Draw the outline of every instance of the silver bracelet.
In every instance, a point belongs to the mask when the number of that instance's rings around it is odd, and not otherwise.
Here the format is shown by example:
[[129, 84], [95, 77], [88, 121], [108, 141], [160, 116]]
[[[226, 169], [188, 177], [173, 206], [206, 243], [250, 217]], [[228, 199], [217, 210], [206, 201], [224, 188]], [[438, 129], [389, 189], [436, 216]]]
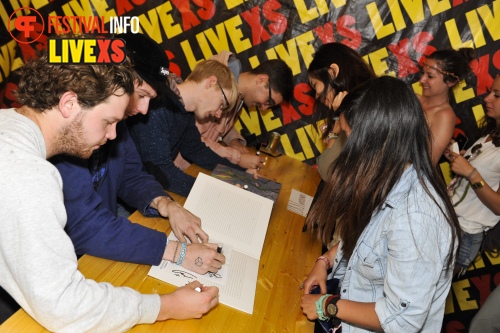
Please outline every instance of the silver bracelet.
[[476, 168], [472, 168], [474, 169], [465, 177], [468, 179], [478, 170]]

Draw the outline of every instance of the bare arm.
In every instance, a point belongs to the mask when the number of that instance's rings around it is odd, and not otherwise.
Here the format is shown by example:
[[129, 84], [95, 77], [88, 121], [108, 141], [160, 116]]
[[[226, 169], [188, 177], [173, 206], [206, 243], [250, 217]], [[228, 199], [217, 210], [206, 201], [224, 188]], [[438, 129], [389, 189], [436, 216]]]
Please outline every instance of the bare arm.
[[[337, 317], [342, 320], [370, 330], [378, 331], [382, 331], [381, 325], [375, 310], [375, 303], [364, 303], [341, 299], [337, 303], [338, 310]], [[303, 312], [309, 320], [314, 320], [318, 318], [316, 311], [316, 301], [323, 295], [317, 294], [309, 294], [303, 296], [301, 305]]]
[[433, 165], [437, 165], [446, 148], [447, 148], [452, 138], [455, 127], [456, 121], [456, 117], [451, 107], [442, 110], [435, 113], [427, 119], [432, 134], [431, 155]]
[[[320, 286], [321, 294], [326, 294], [326, 287], [327, 271], [330, 267], [327, 266], [326, 260], [317, 260], [313, 268], [303, 284], [304, 292], [305, 294], [309, 294], [312, 288], [316, 286]], [[333, 263], [338, 249], [338, 243], [329, 250], [323, 254], [323, 257], [327, 258], [331, 264]]]
[[[469, 182], [473, 184], [483, 180], [482, 176], [480, 174], [462, 155], [451, 152], [450, 151], [450, 155], [454, 157], [449, 159], [450, 163], [451, 169], [454, 173], [462, 176], [468, 178]], [[500, 215], [500, 186], [495, 192], [486, 182], [483, 187], [479, 189], [473, 189], [481, 202], [496, 215]]]

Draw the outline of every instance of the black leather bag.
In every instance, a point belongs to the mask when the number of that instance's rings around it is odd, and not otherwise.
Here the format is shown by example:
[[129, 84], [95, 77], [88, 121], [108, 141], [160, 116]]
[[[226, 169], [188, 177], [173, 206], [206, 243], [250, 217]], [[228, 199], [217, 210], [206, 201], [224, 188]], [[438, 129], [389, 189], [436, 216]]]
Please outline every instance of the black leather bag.
[[500, 223], [497, 223], [494, 227], [486, 231], [485, 232], [482, 243], [482, 250], [487, 252], [491, 255], [497, 258], [500, 254]]

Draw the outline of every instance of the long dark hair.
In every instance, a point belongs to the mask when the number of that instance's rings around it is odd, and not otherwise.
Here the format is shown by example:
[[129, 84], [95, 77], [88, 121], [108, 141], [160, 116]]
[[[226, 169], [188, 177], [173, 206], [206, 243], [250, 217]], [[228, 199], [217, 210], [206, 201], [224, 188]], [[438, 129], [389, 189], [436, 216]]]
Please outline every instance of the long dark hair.
[[[457, 217], [445, 190], [445, 185], [433, 166], [430, 157], [430, 131], [420, 104], [413, 91], [402, 80], [385, 76], [367, 82], [356, 88], [345, 97], [339, 109], [352, 131], [338, 158], [333, 162], [332, 171], [318, 200], [307, 217], [308, 229], [312, 231], [316, 221], [318, 225], [318, 237], [326, 244], [330, 241], [336, 227], [343, 244], [343, 252], [350, 257], [361, 234], [371, 219], [373, 213], [380, 209], [391, 190], [398, 181], [409, 163], [415, 168], [420, 183], [440, 208], [447, 220], [453, 234], [453, 241], [450, 254], [454, 247], [459, 228]], [[438, 198], [433, 197], [427, 183], [436, 193]], [[452, 265], [454, 256], [450, 255], [448, 265]]]
[[[333, 118], [335, 114], [325, 103], [329, 86], [335, 94], [345, 91], [349, 92], [361, 83], [376, 77], [375, 73], [372, 69], [357, 52], [344, 44], [334, 42], [325, 44], [319, 47], [315, 54], [313, 59], [308, 68], [308, 76], [316, 79], [322, 82], [324, 86], [323, 92], [321, 93], [314, 106], [316, 121], [322, 119], [327, 118], [327, 130], [324, 132], [326, 136], [333, 126]], [[332, 77], [330, 73], [330, 65], [334, 63], [339, 66], [339, 72]]]
[[[492, 142], [496, 148], [500, 146], [500, 125], [497, 124], [495, 119], [491, 117], [490, 117], [485, 114], [479, 125], [479, 132], [481, 137], [488, 135], [490, 135], [492, 139]], [[496, 78], [494, 80], [499, 79], [500, 74], [497, 74]], [[488, 95], [491, 93], [489, 91]]]
[[488, 135], [490, 135], [492, 139], [492, 143], [496, 146], [494, 147], [499, 147], [500, 145], [500, 125], [497, 124], [495, 119], [492, 118], [485, 115], [481, 121], [479, 127], [479, 132], [481, 137]]
[[444, 82], [449, 82], [455, 84], [459, 81], [466, 78], [473, 73], [469, 64], [475, 57], [475, 52], [473, 48], [461, 48], [457, 50], [447, 49], [434, 51], [428, 58], [436, 61], [443, 75]]

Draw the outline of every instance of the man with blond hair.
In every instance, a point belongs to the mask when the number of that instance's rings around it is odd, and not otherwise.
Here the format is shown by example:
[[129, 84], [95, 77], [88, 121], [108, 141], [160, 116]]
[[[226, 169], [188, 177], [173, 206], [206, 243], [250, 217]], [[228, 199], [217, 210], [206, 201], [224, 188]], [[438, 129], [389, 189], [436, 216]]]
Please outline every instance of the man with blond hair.
[[174, 81], [170, 79], [170, 84], [179, 95], [175, 98], [169, 98], [163, 101], [153, 102], [147, 115], [140, 115], [127, 119], [129, 130], [147, 170], [157, 178], [163, 185], [165, 189], [184, 196], [188, 195], [194, 183], [195, 178], [185, 173], [174, 164], [174, 160], [179, 152], [189, 161], [205, 169], [212, 170], [220, 163], [242, 169], [215, 153], [202, 142], [200, 134], [195, 123], [195, 119], [218, 118], [233, 108], [238, 97], [238, 92], [235, 79], [228, 67], [215, 60], [205, 60], [196, 65], [192, 72], [185, 81], [176, 85]]

